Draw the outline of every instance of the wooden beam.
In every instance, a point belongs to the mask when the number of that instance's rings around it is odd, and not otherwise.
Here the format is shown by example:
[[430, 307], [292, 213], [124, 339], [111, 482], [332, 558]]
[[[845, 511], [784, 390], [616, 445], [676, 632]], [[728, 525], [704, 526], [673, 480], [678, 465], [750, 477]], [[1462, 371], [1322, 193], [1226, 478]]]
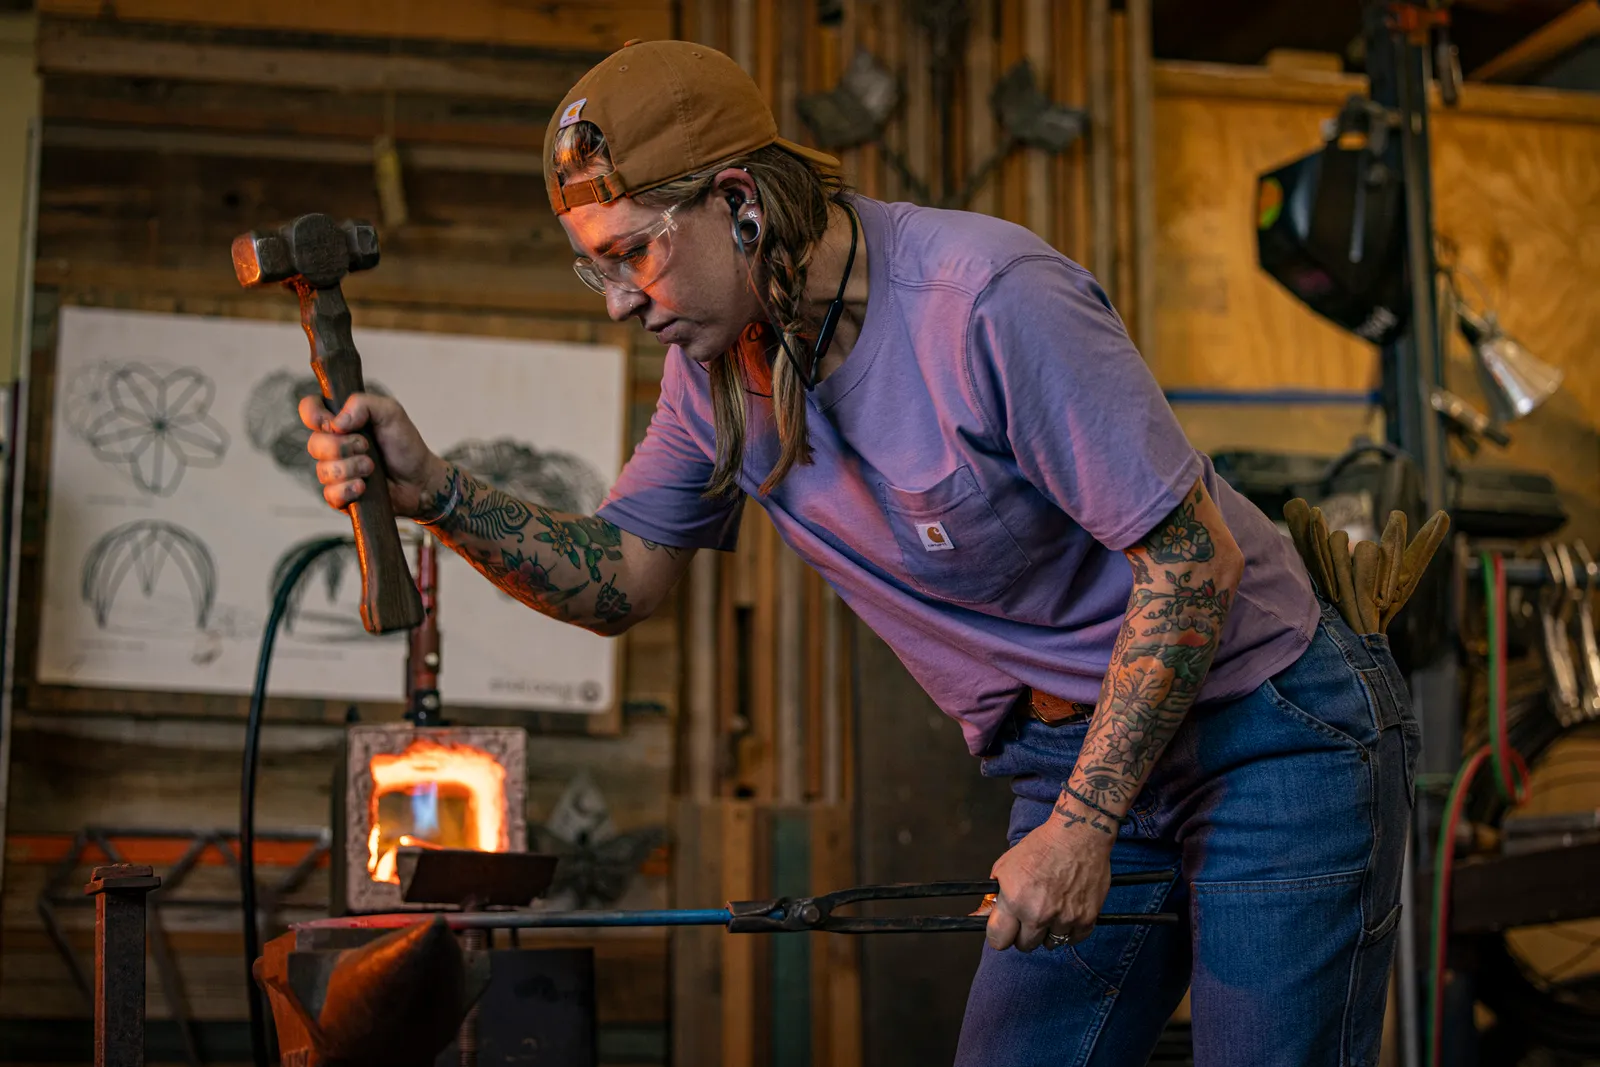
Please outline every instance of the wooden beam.
[[52, 76], [45, 79], [41, 110], [47, 126], [149, 127], [200, 135], [208, 133], [263, 134], [309, 140], [338, 139], [370, 145], [378, 135], [390, 135], [401, 147], [402, 154], [419, 144], [468, 145], [497, 149], [522, 149], [532, 158], [541, 150], [544, 128], [543, 113], [529, 115], [521, 103], [461, 108], [461, 98], [407, 97], [393, 102], [392, 108], [378, 95], [343, 94], [332, 90], [266, 89], [249, 86]]
[[[766, 960], [762, 938], [751, 936], [726, 936], [722, 938], [722, 972], [721, 1067], [755, 1067], [762, 1062], [763, 1011], [766, 1007], [767, 982], [763, 980]], [[759, 899], [770, 867], [764, 832], [769, 821], [765, 808], [759, 809], [748, 801], [729, 801], [722, 807], [722, 900]]]
[[[474, 310], [496, 310], [544, 315], [593, 318], [593, 305], [583, 298], [584, 291], [563, 263], [544, 268], [516, 268], [455, 263], [435, 264], [411, 262], [386, 257], [382, 268], [348, 277], [343, 287], [352, 302]], [[279, 297], [277, 293], [254, 294], [241, 291], [227, 262], [225, 247], [215, 269], [187, 267], [171, 268], [52, 257], [38, 261], [35, 283], [71, 294], [135, 293], [206, 299], [233, 297], [243, 302]]]
[[1134, 282], [1135, 336], [1144, 359], [1153, 362], [1156, 357], [1156, 240], [1154, 92], [1152, 66], [1152, 10], [1150, 0], [1127, 0], [1127, 33], [1131, 156], [1132, 244], [1131, 253]]
[[1477, 82], [1511, 82], [1529, 74], [1600, 34], [1600, 0], [1583, 0], [1533, 33], [1472, 72], [1468, 79]]
[[781, 803], [798, 803], [803, 799], [806, 749], [804, 723], [804, 709], [807, 660], [804, 642], [804, 565], [795, 553], [779, 542], [776, 547], [774, 590], [776, 602], [774, 614], [773, 739], [775, 750], [774, 796]]
[[1600, 844], [1589, 843], [1524, 853], [1469, 859], [1456, 866], [1451, 898], [1450, 931], [1459, 934], [1479, 934], [1544, 923], [1590, 919], [1600, 914]]
[[408, 55], [346, 50], [252, 46], [173, 39], [152, 39], [116, 33], [101, 23], [47, 19], [39, 27], [36, 56], [39, 72], [48, 75], [83, 75], [326, 90], [342, 93], [396, 93], [463, 96], [535, 102], [553, 107], [590, 66], [592, 56], [553, 56], [523, 59]]
[[[344, 165], [369, 165], [374, 161], [371, 142], [318, 138], [210, 133], [174, 130], [50, 123], [45, 128], [44, 145], [54, 147], [115, 151], [159, 152], [244, 159], [273, 159]], [[401, 154], [405, 165], [419, 169], [536, 176], [543, 174], [540, 156], [535, 152], [459, 146], [407, 145]]]
[[[87, 865], [103, 862], [123, 862], [165, 867], [178, 863], [193, 845], [193, 839], [175, 831], [171, 835], [131, 837], [112, 835], [107, 840], [122, 858], [114, 860], [93, 843], [80, 853], [74, 851], [75, 835], [70, 833], [22, 833], [9, 835], [5, 843], [6, 858], [9, 863], [55, 865], [75, 856]], [[318, 840], [318, 832], [307, 829], [300, 840], [256, 840], [254, 848], [255, 863], [269, 867], [294, 867], [306, 859]], [[230, 855], [225, 858], [215, 845], [206, 847], [196, 862], [201, 867], [231, 866], [237, 853], [237, 841], [229, 843]], [[329, 858], [325, 853], [314, 865], [320, 869], [329, 866]]]
[[1088, 86], [1090, 197], [1090, 261], [1087, 265], [1115, 301], [1114, 248], [1115, 239], [1114, 138], [1112, 88], [1108, 59], [1110, 51], [1110, 0], [1087, 0], [1087, 72]]
[[720, 568], [717, 553], [703, 551], [697, 553], [691, 564], [689, 579], [685, 649], [685, 684], [683, 711], [686, 727], [683, 734], [684, 791], [695, 804], [708, 804], [716, 794], [719, 771], [717, 764], [717, 744], [720, 733], [717, 717], [718, 676], [718, 641], [717, 626]]
[[1128, 79], [1127, 13], [1126, 9], [1110, 13], [1109, 43], [1111, 99], [1110, 124], [1112, 192], [1111, 209], [1113, 238], [1109, 260], [1105, 267], [1097, 267], [1095, 273], [1110, 296], [1118, 314], [1128, 326], [1135, 344], [1139, 344], [1137, 296], [1134, 285], [1132, 248], [1133, 228], [1131, 195], [1133, 183], [1129, 112], [1130, 97]]
[[610, 52], [631, 38], [666, 38], [672, 35], [672, 5], [670, 0], [500, 0], [459, 0], [445, 5], [428, 0], [345, 0], [336, 4], [321, 0], [182, 0], [38, 0], [39, 15], [52, 16], [367, 37], [489, 42], [503, 45]]
[[[1263, 68], [1173, 61], [1155, 63], [1155, 89], [1157, 97], [1223, 98], [1316, 104], [1335, 110], [1352, 94], [1366, 94], [1367, 79], [1357, 75], [1281, 74]], [[1471, 83], [1463, 86], [1457, 107], [1439, 112], [1442, 119], [1457, 114], [1485, 117], [1538, 120], [1600, 125], [1600, 94]], [[1437, 89], [1432, 90], [1433, 106], [1438, 107]]]

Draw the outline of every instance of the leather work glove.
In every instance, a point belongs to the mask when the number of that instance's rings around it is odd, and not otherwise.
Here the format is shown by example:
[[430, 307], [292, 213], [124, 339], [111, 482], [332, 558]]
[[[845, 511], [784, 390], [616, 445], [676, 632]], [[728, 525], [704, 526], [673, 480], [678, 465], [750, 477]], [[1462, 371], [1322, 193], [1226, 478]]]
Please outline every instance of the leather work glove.
[[1311, 508], [1303, 498], [1292, 499], [1283, 510], [1295, 546], [1323, 597], [1335, 605], [1356, 634], [1383, 633], [1412, 594], [1448, 530], [1449, 518], [1443, 511], [1436, 512], [1408, 544], [1405, 513], [1393, 510], [1378, 543], [1360, 541], [1352, 548], [1345, 530], [1330, 532], [1320, 508]]

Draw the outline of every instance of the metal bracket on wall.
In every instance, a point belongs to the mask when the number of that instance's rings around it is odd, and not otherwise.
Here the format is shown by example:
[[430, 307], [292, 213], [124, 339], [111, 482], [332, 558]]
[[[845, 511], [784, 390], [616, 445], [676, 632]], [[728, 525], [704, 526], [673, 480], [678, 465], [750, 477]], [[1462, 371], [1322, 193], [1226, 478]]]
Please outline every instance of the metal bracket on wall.
[[820, 145], [830, 151], [874, 144], [916, 200], [944, 208], [962, 208], [976, 195], [1003, 161], [1017, 148], [1029, 147], [1058, 155], [1084, 135], [1089, 126], [1088, 113], [1053, 102], [1040, 87], [1031, 64], [1025, 59], [1011, 66], [995, 83], [989, 99], [1003, 136], [993, 152], [960, 181], [953, 169], [955, 67], [967, 21], [966, 5], [960, 0], [925, 0], [913, 9], [916, 19], [929, 34], [932, 45], [932, 86], [938, 112], [940, 178], [936, 197], [930, 180], [917, 174], [903, 155], [885, 142], [884, 130], [902, 98], [898, 78], [867, 50], [857, 51], [834, 89], [798, 98], [795, 108]]

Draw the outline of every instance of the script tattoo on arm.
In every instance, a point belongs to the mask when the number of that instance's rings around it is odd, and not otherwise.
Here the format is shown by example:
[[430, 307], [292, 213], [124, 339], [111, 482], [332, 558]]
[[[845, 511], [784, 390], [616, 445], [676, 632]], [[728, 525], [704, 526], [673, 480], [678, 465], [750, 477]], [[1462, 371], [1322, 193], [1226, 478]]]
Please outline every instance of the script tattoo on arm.
[[[1198, 481], [1175, 510], [1138, 544], [1126, 550], [1134, 578], [1127, 609], [1114, 646], [1098, 703], [1069, 785], [1093, 803], [1118, 815], [1124, 814], [1197, 697], [1212, 663], [1243, 567], [1243, 558], [1203, 484]], [[1055, 810], [1069, 826], [1084, 824], [1110, 835], [1117, 831], [1108, 821], [1064, 791]]]
[[[557, 512], [522, 501], [480, 480], [453, 464], [448, 480], [432, 499], [422, 504], [422, 514], [440, 514], [459, 490], [456, 508], [433, 529], [440, 539], [507, 594], [546, 615], [602, 633], [619, 633], [634, 610], [626, 589], [620, 584], [624, 532], [603, 518]], [[665, 547], [643, 541], [651, 551]]]
[[1117, 832], [1116, 827], [1112, 825], [1100, 814], [1089, 810], [1081, 805], [1073, 806], [1064, 794], [1058, 801], [1054, 809], [1067, 827], [1085, 825], [1104, 834], [1114, 836]]

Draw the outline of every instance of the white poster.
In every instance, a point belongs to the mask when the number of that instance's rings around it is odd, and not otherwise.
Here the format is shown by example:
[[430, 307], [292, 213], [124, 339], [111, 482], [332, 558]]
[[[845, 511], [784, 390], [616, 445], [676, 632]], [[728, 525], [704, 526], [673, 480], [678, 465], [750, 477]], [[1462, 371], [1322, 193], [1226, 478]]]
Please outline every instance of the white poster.
[[[249, 693], [276, 572], [296, 545], [332, 534], [350, 535], [349, 520], [323, 503], [295, 407], [299, 396], [316, 390], [305, 333], [295, 324], [65, 307], [60, 321], [38, 681], [106, 688]], [[619, 348], [356, 328], [368, 388], [401, 400], [432, 449], [512, 493], [558, 510], [590, 513], [618, 474], [622, 460], [626, 356]], [[448, 550], [441, 549], [438, 596], [442, 651], [441, 694], [445, 706], [493, 705], [599, 713], [615, 702], [615, 642], [539, 615], [501, 592]], [[328, 556], [306, 576], [278, 639], [269, 688], [274, 695], [402, 701], [406, 637], [367, 635], [358, 616], [360, 579], [353, 551]], [[414, 565], [416, 526], [401, 522], [408, 557]]]

